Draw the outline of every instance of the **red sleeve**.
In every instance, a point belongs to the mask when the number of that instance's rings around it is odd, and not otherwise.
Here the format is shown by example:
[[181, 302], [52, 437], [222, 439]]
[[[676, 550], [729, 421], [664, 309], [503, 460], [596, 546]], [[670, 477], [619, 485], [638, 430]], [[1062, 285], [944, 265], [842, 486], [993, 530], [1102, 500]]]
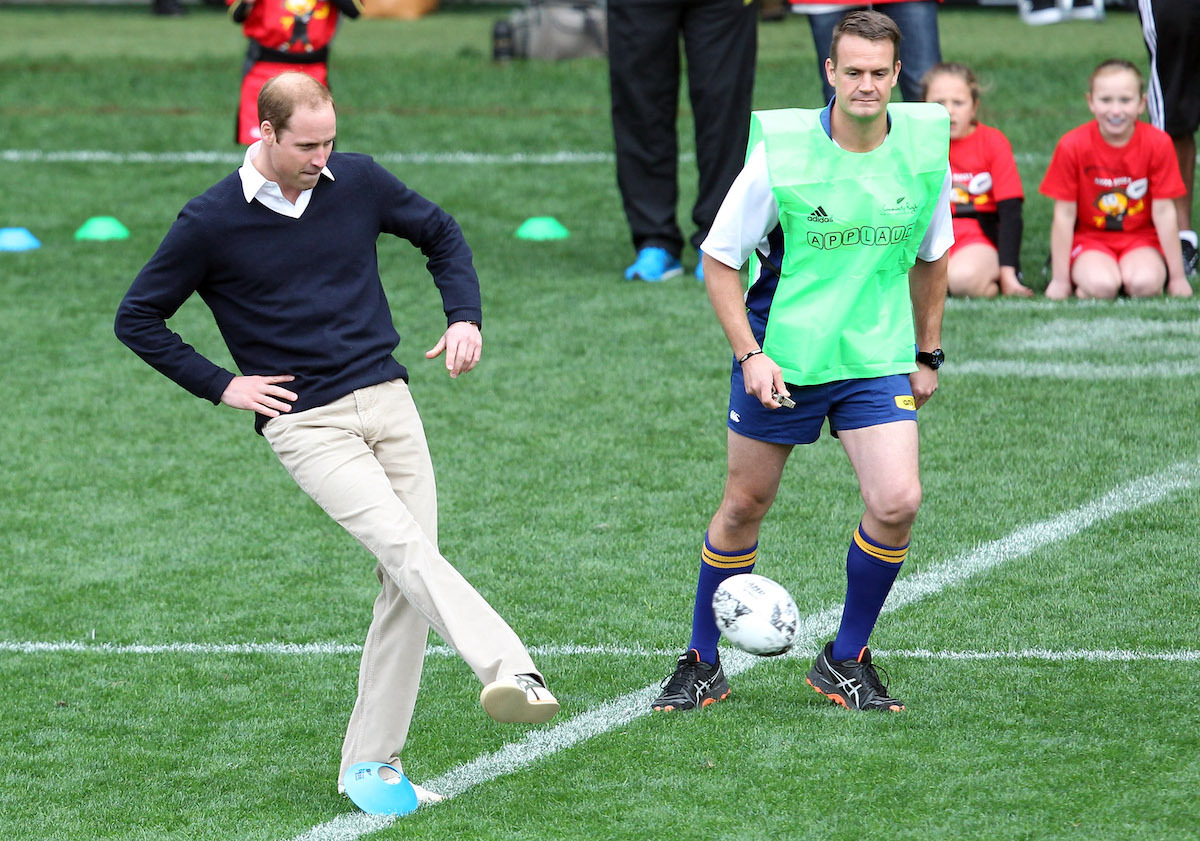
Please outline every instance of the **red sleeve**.
[[1039, 192], [1052, 199], [1077, 203], [1079, 198], [1078, 194], [1079, 184], [1079, 169], [1075, 146], [1072, 135], [1068, 132], [1057, 144], [1049, 166], [1039, 188]]
[[1023, 186], [1010, 143], [1005, 135], [998, 129], [994, 129], [988, 133], [988, 147], [989, 168], [993, 178], [993, 197], [996, 202], [1024, 197]]

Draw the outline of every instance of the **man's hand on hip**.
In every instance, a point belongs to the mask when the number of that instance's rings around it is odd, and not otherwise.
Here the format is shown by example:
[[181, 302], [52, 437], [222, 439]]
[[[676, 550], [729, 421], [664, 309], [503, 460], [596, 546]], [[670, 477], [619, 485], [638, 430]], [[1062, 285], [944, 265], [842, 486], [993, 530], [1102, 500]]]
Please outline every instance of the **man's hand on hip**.
[[274, 375], [270, 376], [238, 376], [233, 378], [221, 396], [221, 402], [234, 408], [253, 411], [270, 418], [276, 417], [291, 410], [291, 403], [298, 399], [298, 395], [277, 385], [294, 380], [293, 375]]
[[446, 367], [452, 378], [471, 370], [477, 365], [481, 357], [482, 339], [478, 325], [467, 321], [459, 321], [450, 325], [434, 347], [425, 353], [426, 359], [433, 359], [446, 352]]

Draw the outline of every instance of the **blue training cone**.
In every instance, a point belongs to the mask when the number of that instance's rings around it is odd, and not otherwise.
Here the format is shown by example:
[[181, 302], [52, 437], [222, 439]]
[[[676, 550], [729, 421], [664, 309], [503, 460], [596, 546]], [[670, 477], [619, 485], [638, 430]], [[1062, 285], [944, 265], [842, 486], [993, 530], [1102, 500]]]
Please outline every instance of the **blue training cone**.
[[[345, 773], [343, 780], [346, 793], [354, 804], [367, 814], [378, 815], [406, 815], [418, 807], [418, 799], [412, 784], [396, 767], [378, 762], [360, 762], [350, 767]], [[388, 769], [391, 773], [380, 776], [381, 769]]]
[[19, 227], [0, 228], [0, 251], [9, 251], [13, 252], [33, 250], [41, 247], [41, 243], [28, 229]]

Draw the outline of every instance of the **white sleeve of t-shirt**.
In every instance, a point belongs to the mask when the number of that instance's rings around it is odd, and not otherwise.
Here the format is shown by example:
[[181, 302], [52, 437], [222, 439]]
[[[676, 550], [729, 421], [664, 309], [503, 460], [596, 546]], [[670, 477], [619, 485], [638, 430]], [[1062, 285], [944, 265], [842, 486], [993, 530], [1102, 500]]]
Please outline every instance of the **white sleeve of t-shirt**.
[[[752, 253], [761, 246], [767, 252], [766, 238], [779, 222], [778, 206], [771, 188], [764, 144], [759, 143], [752, 150], [744, 166], [728, 192], [701, 247], [702, 252], [735, 269], [740, 269]], [[926, 262], [933, 262], [940, 258], [954, 242], [950, 198], [952, 182], [948, 161], [941, 190], [932, 218], [918, 251], [917, 257]]]
[[744, 167], [731, 186], [701, 247], [701, 251], [728, 266], [739, 270], [779, 222], [779, 209], [770, 185], [764, 144], [759, 143], [752, 149]]
[[933, 262], [942, 257], [954, 242], [952, 217], [950, 200], [952, 185], [951, 171], [948, 162], [941, 191], [930, 223], [917, 254], [918, 258], [926, 262]]

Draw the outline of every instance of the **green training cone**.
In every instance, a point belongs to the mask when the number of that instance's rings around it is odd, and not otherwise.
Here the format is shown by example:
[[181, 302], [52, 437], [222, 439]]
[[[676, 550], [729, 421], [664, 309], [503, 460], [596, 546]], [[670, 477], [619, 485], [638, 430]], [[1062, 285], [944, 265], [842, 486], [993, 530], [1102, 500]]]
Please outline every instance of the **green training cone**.
[[516, 231], [515, 235], [518, 239], [533, 240], [551, 240], [568, 238], [571, 234], [558, 220], [552, 217], [531, 217], [523, 222]]
[[128, 239], [130, 235], [129, 231], [119, 220], [111, 216], [99, 216], [89, 218], [74, 234], [75, 240], [89, 240], [100, 241]]

